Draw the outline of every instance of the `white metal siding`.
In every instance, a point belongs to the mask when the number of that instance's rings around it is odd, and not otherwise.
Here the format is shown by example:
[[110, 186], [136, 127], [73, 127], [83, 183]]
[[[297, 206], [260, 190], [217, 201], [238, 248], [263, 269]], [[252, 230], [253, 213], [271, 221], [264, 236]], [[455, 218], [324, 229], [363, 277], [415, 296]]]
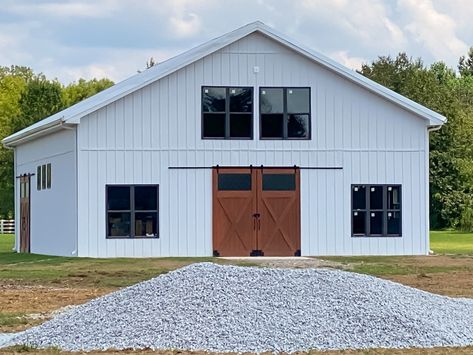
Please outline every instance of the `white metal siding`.
[[[16, 174], [35, 173], [31, 178], [31, 192], [30, 199], [31, 221], [30, 232], [32, 253], [68, 256], [76, 255], [77, 247], [77, 236], [76, 163], [76, 150], [75, 131], [69, 130], [63, 130], [21, 145], [16, 148], [15, 159]], [[37, 172], [37, 166], [51, 163], [52, 177], [51, 189], [38, 191], [36, 186]], [[19, 191], [17, 187], [15, 192], [16, 210], [16, 220], [17, 248], [19, 248], [18, 240], [20, 231], [19, 224], [20, 215], [19, 208]]]
[[[426, 224], [426, 174], [427, 144], [426, 121], [300, 56], [262, 35], [255, 33], [81, 119], [78, 138], [79, 152], [79, 256], [194, 256], [211, 255], [211, 172], [207, 170], [168, 170], [169, 166], [255, 165], [276, 166], [342, 166], [343, 170], [303, 170], [301, 174], [301, 201], [302, 255], [427, 254], [428, 249]], [[160, 238], [149, 240], [105, 239], [105, 184], [136, 184], [141, 183], [160, 183]], [[251, 86], [255, 88], [254, 140], [201, 140], [201, 89], [202, 85]], [[258, 88], [264, 86], [311, 86], [312, 139], [308, 141], [277, 141], [259, 140]], [[402, 184], [403, 212], [403, 236], [399, 238], [351, 238], [351, 184]], [[259, 73], [254, 73], [254, 66], [259, 66]]]

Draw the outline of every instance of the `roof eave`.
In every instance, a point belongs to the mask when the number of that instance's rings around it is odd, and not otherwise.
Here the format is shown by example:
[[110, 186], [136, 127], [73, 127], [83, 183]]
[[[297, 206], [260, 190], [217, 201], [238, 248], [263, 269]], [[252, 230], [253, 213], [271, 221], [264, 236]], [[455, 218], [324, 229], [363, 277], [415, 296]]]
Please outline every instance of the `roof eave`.
[[33, 130], [25, 132], [22, 134], [14, 134], [5, 138], [0, 142], [7, 148], [13, 148], [19, 145], [35, 139], [62, 129], [69, 128], [74, 125], [65, 121], [63, 118], [54, 121], [47, 124], [48, 125], [41, 126]]

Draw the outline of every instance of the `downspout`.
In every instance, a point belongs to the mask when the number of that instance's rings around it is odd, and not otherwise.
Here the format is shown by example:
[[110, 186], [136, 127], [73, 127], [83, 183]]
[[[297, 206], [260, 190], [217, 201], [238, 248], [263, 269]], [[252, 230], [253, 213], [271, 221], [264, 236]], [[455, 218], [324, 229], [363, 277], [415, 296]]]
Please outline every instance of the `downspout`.
[[430, 132], [438, 131], [442, 126], [440, 125], [432, 126], [427, 128], [427, 135], [426, 146], [425, 150], [427, 153], [427, 155], [425, 171], [427, 179], [426, 184], [427, 184], [426, 189], [427, 187], [426, 194], [426, 225], [427, 237], [429, 245], [428, 251], [428, 255], [432, 255], [433, 251], [430, 248], [430, 171], [429, 167], [430, 161]]

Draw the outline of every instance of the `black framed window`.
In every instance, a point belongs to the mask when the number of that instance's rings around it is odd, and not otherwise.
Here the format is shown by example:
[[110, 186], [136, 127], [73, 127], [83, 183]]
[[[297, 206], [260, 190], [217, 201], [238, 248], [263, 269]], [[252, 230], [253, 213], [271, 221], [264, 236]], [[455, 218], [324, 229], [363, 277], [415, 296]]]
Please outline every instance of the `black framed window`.
[[223, 191], [248, 191], [252, 189], [251, 182], [251, 174], [241, 173], [230, 173], [226, 174], [218, 174], [218, 190]]
[[249, 87], [202, 87], [202, 139], [253, 139], [253, 88]]
[[292, 191], [296, 190], [296, 178], [295, 174], [276, 174], [264, 173], [262, 177], [262, 191]]
[[401, 185], [352, 185], [352, 236], [385, 237], [402, 235], [402, 229], [401, 216], [402, 212], [401, 205]]
[[311, 118], [310, 95], [310, 88], [288, 88], [284, 87], [278, 88], [260, 88], [260, 139], [310, 139], [311, 135]]
[[158, 217], [159, 185], [106, 185], [107, 238], [159, 238], [158, 227]]
[[37, 189], [38, 191], [42, 190], [51, 189], [52, 173], [51, 163], [50, 163], [38, 166], [37, 167], [37, 171], [36, 175], [37, 183]]

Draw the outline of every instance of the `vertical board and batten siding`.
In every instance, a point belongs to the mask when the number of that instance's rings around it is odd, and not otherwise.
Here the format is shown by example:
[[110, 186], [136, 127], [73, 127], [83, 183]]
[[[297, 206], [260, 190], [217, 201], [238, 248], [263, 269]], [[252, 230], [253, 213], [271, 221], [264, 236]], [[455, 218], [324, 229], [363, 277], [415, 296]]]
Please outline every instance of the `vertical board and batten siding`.
[[[169, 170], [168, 166], [212, 166], [216, 164], [234, 166], [263, 165], [268, 166], [341, 166], [343, 170], [301, 170], [301, 226], [303, 255], [427, 254], [428, 250], [426, 202], [426, 150], [427, 134], [426, 121], [329, 71], [260, 34], [254, 33], [194, 63], [83, 118], [78, 129], [79, 189], [79, 255], [104, 257], [123, 256], [208, 256], [212, 254], [212, 191], [210, 170]], [[137, 184], [160, 184], [159, 239], [106, 239], [105, 184]], [[201, 88], [205, 86], [253, 86], [255, 91], [254, 140], [201, 140]], [[312, 140], [302, 141], [260, 140], [258, 89], [264, 86], [311, 86]], [[351, 184], [383, 184], [402, 184], [403, 212], [403, 236], [399, 238], [351, 238]], [[259, 66], [259, 73], [254, 73], [254, 66]]]
[[[30, 208], [31, 214], [30, 223], [31, 253], [52, 255], [71, 256], [77, 255], [77, 189], [76, 135], [75, 130], [63, 130], [20, 145], [15, 150], [15, 172], [16, 176], [24, 174], [36, 174], [31, 179]], [[37, 191], [37, 166], [51, 163], [51, 189]], [[20, 198], [19, 179], [15, 180], [16, 247], [19, 252], [20, 216]]]

